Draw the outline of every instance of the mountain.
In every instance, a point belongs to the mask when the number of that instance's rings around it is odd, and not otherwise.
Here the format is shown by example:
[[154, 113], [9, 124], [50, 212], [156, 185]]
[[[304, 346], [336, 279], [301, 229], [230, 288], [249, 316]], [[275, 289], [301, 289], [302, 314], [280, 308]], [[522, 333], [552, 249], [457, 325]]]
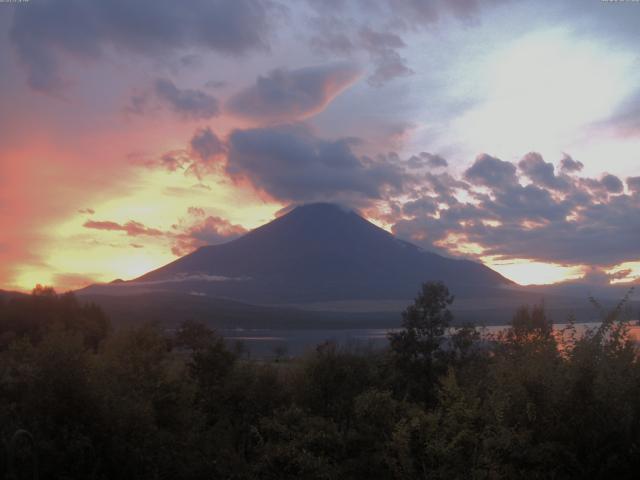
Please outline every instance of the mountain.
[[7, 301], [14, 298], [19, 298], [24, 297], [27, 295], [24, 293], [14, 291], [2, 290], [0, 288], [0, 301]]
[[451, 259], [425, 251], [410, 243], [400, 240], [353, 212], [332, 204], [319, 203], [301, 206], [237, 239], [224, 244], [204, 247], [171, 263], [129, 282], [118, 282], [118, 288], [130, 286], [195, 293], [255, 303], [280, 304], [375, 299], [411, 299], [423, 281], [440, 279], [456, 291], [465, 291], [506, 286], [513, 283], [482, 264], [466, 260]]
[[396, 238], [353, 212], [332, 204], [312, 204], [299, 207], [229, 243], [205, 247], [131, 281], [118, 280], [108, 284], [91, 286], [75, 293], [99, 304], [118, 322], [155, 320], [171, 325], [186, 318], [201, 320], [220, 328], [308, 328], [394, 326], [398, 324], [401, 312], [415, 296], [422, 282], [429, 280], [442, 280], [456, 296], [453, 308], [456, 321], [490, 325], [507, 323], [519, 305], [544, 302], [548, 312], [559, 322], [572, 313], [578, 321], [594, 321], [594, 312], [584, 293], [573, 295], [548, 287], [521, 287], [480, 263], [443, 257]]

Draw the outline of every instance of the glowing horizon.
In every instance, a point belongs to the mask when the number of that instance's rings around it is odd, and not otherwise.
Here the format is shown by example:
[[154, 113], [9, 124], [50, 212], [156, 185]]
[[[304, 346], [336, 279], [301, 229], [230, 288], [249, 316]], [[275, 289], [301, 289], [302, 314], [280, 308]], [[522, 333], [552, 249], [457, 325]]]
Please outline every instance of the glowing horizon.
[[[46, 1], [4, 5], [0, 23], [0, 95], [3, 107], [0, 116], [0, 288], [27, 291], [40, 282], [64, 290], [120, 278], [133, 278], [206, 244], [220, 243], [269, 221], [290, 204], [330, 200], [361, 210], [370, 221], [425, 249], [482, 262], [521, 285], [583, 280], [615, 285], [640, 281], [640, 249], [636, 244], [640, 206], [640, 122], [640, 61], [637, 56], [639, 7], [595, 2], [572, 9], [550, 2], [469, 2], [455, 7], [444, 1], [427, 12], [414, 2], [379, 0], [367, 14], [352, 0], [319, 9], [318, 5], [291, 3], [285, 11], [266, 7], [261, 0], [234, 2], [228, 11], [203, 2], [194, 17], [172, 18], [171, 10], [157, 4], [157, 25], [115, 26], [119, 13], [88, 0], [75, 25]], [[228, 30], [214, 37], [193, 18], [232, 15]], [[77, 27], [87, 14], [100, 27], [91, 32]], [[329, 28], [326, 15], [338, 15], [346, 21]]]

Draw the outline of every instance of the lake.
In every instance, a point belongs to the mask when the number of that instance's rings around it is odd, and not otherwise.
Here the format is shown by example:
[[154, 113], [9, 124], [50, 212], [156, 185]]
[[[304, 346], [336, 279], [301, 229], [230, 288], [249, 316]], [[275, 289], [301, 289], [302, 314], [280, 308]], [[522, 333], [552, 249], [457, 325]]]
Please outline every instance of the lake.
[[[333, 341], [341, 345], [355, 345], [374, 348], [384, 348], [387, 344], [387, 334], [399, 329], [299, 329], [284, 330], [264, 329], [237, 329], [217, 330], [232, 347], [237, 342], [241, 342], [252, 357], [269, 358], [276, 356], [276, 351], [278, 348], [283, 356], [295, 356], [300, 355], [313, 348], [324, 341]], [[596, 328], [601, 324], [598, 322], [575, 324], [578, 334], [589, 328]], [[494, 334], [508, 327], [502, 326], [488, 326], [481, 329], [483, 334]], [[630, 332], [637, 342], [640, 338], [640, 326], [633, 325]], [[555, 324], [553, 329], [560, 330], [565, 328], [568, 324]]]

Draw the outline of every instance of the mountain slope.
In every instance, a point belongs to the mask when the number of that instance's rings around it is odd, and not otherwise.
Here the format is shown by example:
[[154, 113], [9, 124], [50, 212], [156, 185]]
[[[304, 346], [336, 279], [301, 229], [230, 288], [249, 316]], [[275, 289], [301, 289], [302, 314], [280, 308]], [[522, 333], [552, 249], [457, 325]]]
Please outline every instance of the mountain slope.
[[441, 280], [460, 293], [504, 286], [513, 283], [484, 265], [470, 261], [450, 259], [423, 250], [409, 243], [397, 239], [391, 234], [367, 221], [355, 213], [331, 204], [313, 204], [299, 207], [289, 213], [226, 244], [204, 247], [165, 266], [118, 286], [132, 285], [147, 288], [199, 293], [257, 303], [293, 303], [356, 299], [377, 299], [412, 298], [421, 283], [427, 280]]

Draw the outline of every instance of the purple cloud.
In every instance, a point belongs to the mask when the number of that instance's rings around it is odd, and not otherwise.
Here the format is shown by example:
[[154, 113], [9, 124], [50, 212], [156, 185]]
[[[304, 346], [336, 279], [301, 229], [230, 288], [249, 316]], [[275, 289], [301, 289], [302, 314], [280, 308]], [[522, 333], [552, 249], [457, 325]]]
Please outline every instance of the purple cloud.
[[358, 78], [359, 72], [354, 66], [343, 63], [320, 66], [308, 67], [295, 70], [279, 69], [274, 70], [265, 76], [259, 76], [254, 85], [237, 93], [227, 102], [226, 107], [229, 112], [238, 116], [254, 120], [278, 123], [304, 119], [316, 114], [321, 111], [340, 93]]
[[227, 172], [232, 177], [242, 176], [250, 180], [256, 187], [283, 201], [293, 201], [334, 200], [338, 197], [381, 198], [385, 190], [400, 191], [407, 177], [402, 168], [384, 158], [376, 159], [358, 157], [352, 150], [353, 139], [326, 140], [317, 137], [304, 127], [298, 125], [233, 131], [229, 138]]
[[15, 9], [10, 39], [27, 72], [29, 85], [36, 90], [51, 92], [66, 85], [60, 66], [62, 58], [70, 57], [83, 61], [93, 61], [102, 56], [107, 49], [114, 48], [122, 52], [151, 56], [161, 60], [174, 53], [191, 48], [211, 50], [227, 55], [239, 55], [254, 49], [264, 49], [268, 46], [267, 37], [270, 29], [266, 2], [259, 0], [187, 0], [179, 2], [164, 0], [111, 0], [107, 2], [99, 0], [41, 0], [29, 3], [28, 8]]

